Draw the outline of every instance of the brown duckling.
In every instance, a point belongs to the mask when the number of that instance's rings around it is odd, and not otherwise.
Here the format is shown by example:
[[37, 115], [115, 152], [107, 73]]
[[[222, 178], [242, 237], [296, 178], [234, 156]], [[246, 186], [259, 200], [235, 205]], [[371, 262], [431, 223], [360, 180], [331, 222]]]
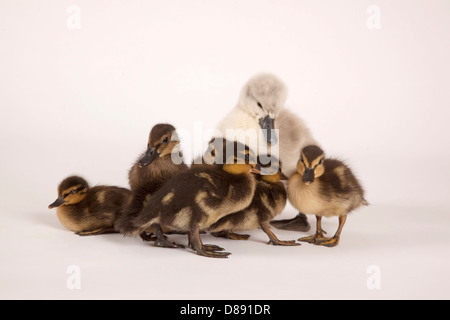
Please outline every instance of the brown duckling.
[[[126, 228], [126, 225], [141, 211], [149, 197], [165, 183], [169, 179], [188, 168], [186, 164], [182, 162], [182, 154], [179, 149], [180, 143], [175, 127], [169, 124], [157, 124], [151, 129], [148, 140], [147, 151], [140, 155], [132, 167], [129, 172], [129, 183], [133, 193], [133, 197], [130, 204], [118, 220], [117, 225], [121, 228]], [[148, 230], [140, 235], [144, 241], [151, 241], [156, 239], [152, 234], [154, 230]], [[175, 163], [172, 158], [173, 154], [177, 157]]]
[[[294, 207], [305, 214], [315, 215], [317, 221], [316, 232], [314, 235], [298, 239], [297, 240], [330, 247], [336, 246], [339, 243], [340, 235], [348, 214], [352, 211], [368, 203], [364, 198], [364, 191], [360, 184], [351, 171], [349, 167], [339, 160], [326, 158], [322, 149], [316, 146], [308, 146], [302, 149], [300, 159], [297, 165], [297, 172], [290, 177], [288, 183], [288, 196], [289, 200]], [[321, 220], [323, 216], [328, 217], [335, 216], [339, 217], [339, 227], [333, 237], [324, 237], [324, 232], [321, 227]]]
[[239, 211], [247, 207], [251, 203], [255, 190], [256, 180], [252, 172], [257, 173], [255, 156], [247, 147], [235, 142], [229, 142], [224, 139], [216, 139], [213, 143], [217, 146], [211, 150], [215, 160], [215, 164], [194, 166], [171, 179], [152, 195], [144, 208], [133, 220], [132, 226], [121, 230], [123, 234], [136, 235], [152, 227], [156, 228], [158, 239], [154, 244], [158, 246], [173, 247], [178, 245], [169, 242], [162, 236], [161, 226], [174, 230], [188, 233], [190, 246], [197, 254], [209, 257], [225, 258], [231, 253], [225, 252], [218, 252], [223, 248], [213, 245], [203, 244], [200, 238], [200, 230], [206, 230], [217, 221], [228, 214]]
[[[188, 168], [182, 161], [182, 154], [178, 150], [180, 142], [174, 126], [167, 124], [157, 124], [150, 131], [148, 142], [147, 149], [138, 159], [133, 165], [129, 172], [129, 182], [131, 190], [135, 191], [141, 186], [150, 182], [158, 186], [162, 185], [166, 181], [175, 175]], [[177, 159], [177, 163], [173, 162], [172, 155], [176, 153]]]
[[[274, 233], [270, 230], [269, 223], [276, 215], [280, 214], [286, 205], [287, 197], [285, 186], [280, 180], [284, 180], [288, 178], [281, 172], [281, 165], [277, 159], [272, 163], [265, 164], [264, 166], [258, 158], [258, 163], [262, 169], [262, 174], [256, 176], [257, 182], [254, 195], [251, 204], [243, 210], [225, 216], [209, 227], [208, 231], [217, 236], [222, 236], [230, 239], [245, 240], [249, 238], [249, 235], [242, 235], [234, 233], [235, 231], [250, 230], [260, 227], [268, 236], [270, 240], [268, 244], [291, 246], [300, 244], [295, 241], [282, 241], [277, 238]], [[264, 173], [263, 169], [271, 171]]]
[[112, 186], [97, 186], [90, 188], [86, 180], [78, 176], [70, 176], [62, 181], [58, 187], [58, 197], [53, 203], [48, 206], [48, 209], [57, 208], [57, 217], [63, 226], [81, 236], [118, 232], [114, 227], [116, 219], [128, 204], [131, 199], [132, 194], [130, 190], [123, 188]]

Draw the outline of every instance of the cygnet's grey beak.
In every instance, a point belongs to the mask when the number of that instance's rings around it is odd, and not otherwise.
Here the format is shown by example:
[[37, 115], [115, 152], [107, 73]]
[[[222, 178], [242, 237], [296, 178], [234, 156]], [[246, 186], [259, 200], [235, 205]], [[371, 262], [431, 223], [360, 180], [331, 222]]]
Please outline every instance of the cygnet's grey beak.
[[277, 137], [274, 130], [275, 129], [274, 124], [275, 118], [270, 118], [269, 114], [265, 117], [260, 119], [259, 122], [260, 126], [263, 130], [264, 136], [269, 144], [274, 144], [278, 142]]

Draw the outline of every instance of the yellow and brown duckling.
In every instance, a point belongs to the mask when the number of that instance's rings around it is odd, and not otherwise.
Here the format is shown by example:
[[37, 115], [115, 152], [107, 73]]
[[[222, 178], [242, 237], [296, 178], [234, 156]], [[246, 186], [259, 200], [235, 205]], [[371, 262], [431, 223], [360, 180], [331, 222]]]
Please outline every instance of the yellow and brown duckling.
[[[229, 142], [224, 139], [217, 139], [213, 142], [217, 146], [211, 150], [216, 163], [209, 165], [203, 165], [195, 166], [179, 174], [165, 183], [162, 187], [153, 194], [144, 208], [132, 221], [132, 226], [121, 230], [122, 234], [137, 235], [150, 228], [156, 228], [158, 238], [154, 245], [166, 247], [177, 247], [178, 245], [167, 241], [162, 235], [161, 226], [170, 229], [188, 233], [190, 246], [197, 254], [208, 257], [225, 258], [231, 253], [221, 252], [222, 248], [212, 245], [203, 244], [200, 238], [200, 230], [206, 230], [217, 221], [228, 214], [239, 211], [249, 206], [252, 200], [256, 185], [256, 180], [252, 172], [257, 173], [255, 156], [247, 147], [235, 142]], [[230, 154], [226, 154], [225, 150], [231, 150]]]
[[[297, 172], [290, 177], [288, 183], [288, 198], [291, 204], [301, 212], [316, 216], [317, 223], [316, 232], [314, 235], [298, 239], [297, 240], [330, 247], [336, 246], [339, 243], [340, 235], [348, 214], [352, 211], [368, 203], [364, 198], [364, 191], [356, 177], [353, 174], [349, 167], [339, 160], [326, 158], [322, 149], [316, 146], [308, 146], [302, 149], [300, 159], [297, 165]], [[323, 216], [328, 217], [336, 216], [339, 217], [339, 227], [333, 237], [324, 237], [324, 232], [321, 227], [321, 220]]]
[[[135, 191], [141, 186], [150, 182], [154, 185], [156, 190], [166, 181], [175, 175], [188, 168], [186, 164], [182, 161], [182, 155], [179, 149], [180, 142], [174, 126], [167, 124], [157, 124], [151, 129], [148, 140], [147, 149], [138, 159], [133, 165], [129, 172], [129, 182], [131, 190]], [[175, 162], [173, 155], [176, 157]]]
[[62, 181], [58, 187], [58, 197], [53, 203], [48, 206], [48, 209], [57, 208], [57, 216], [61, 224], [66, 228], [81, 236], [93, 235], [118, 232], [115, 228], [115, 222], [120, 214], [128, 204], [131, 199], [132, 194], [130, 190], [123, 188], [112, 186], [97, 186], [90, 188], [86, 180], [78, 176], [70, 176]]
[[283, 241], [279, 240], [269, 227], [269, 222], [277, 215], [281, 213], [285, 206], [287, 201], [287, 195], [285, 187], [281, 181], [288, 178], [282, 173], [280, 162], [276, 159], [264, 166], [258, 158], [258, 164], [260, 165], [262, 174], [256, 176], [257, 182], [254, 195], [251, 204], [243, 210], [225, 216], [212, 225], [208, 229], [213, 235], [238, 240], [245, 240], [249, 238], [249, 235], [236, 234], [235, 231], [251, 230], [260, 227], [268, 236], [270, 240], [268, 244], [289, 246], [300, 245], [295, 241]]

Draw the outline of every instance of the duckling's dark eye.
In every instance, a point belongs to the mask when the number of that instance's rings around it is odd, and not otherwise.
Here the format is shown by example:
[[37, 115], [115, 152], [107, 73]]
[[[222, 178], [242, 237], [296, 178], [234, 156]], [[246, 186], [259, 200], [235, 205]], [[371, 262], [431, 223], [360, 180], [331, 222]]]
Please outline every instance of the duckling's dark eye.
[[318, 164], [321, 165], [323, 163], [323, 159], [321, 159]]
[[74, 190], [69, 191], [71, 192], [69, 193], [74, 194], [78, 191], [74, 189]]
[[247, 161], [247, 163], [250, 159], [250, 158], [249, 154], [246, 154], [245, 157], [245, 161]]
[[257, 105], [261, 108], [262, 108], [262, 104], [259, 102], [257, 102]]
[[304, 160], [302, 156], [300, 159], [301, 163], [304, 163]]
[[163, 139], [163, 143], [168, 143], [169, 139], [168, 141], [168, 137], [166, 137]]

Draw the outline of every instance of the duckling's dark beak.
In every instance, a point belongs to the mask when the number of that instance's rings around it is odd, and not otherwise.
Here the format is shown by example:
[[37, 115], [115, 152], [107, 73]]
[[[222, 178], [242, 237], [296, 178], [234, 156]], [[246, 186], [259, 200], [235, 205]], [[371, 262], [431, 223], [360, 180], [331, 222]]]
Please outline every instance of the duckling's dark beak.
[[62, 197], [59, 197], [52, 203], [48, 206], [49, 209], [56, 208], [54, 207], [59, 207], [61, 205], [65, 202], [64, 197], [60, 196]]
[[314, 169], [306, 168], [304, 172], [302, 177], [302, 181], [307, 185], [314, 182]]
[[275, 118], [270, 118], [269, 114], [265, 117], [260, 119], [259, 122], [260, 126], [263, 130], [263, 132], [267, 142], [270, 144], [275, 143], [277, 143], [277, 138], [275, 133], [273, 130], [275, 129], [274, 124]]
[[139, 167], [143, 167], [148, 165], [152, 163], [155, 159], [159, 157], [159, 153], [157, 152], [155, 147], [149, 147], [145, 153], [140, 159], [138, 163]]
[[261, 172], [261, 166], [258, 164], [256, 164], [255, 167], [252, 168], [251, 173], [259, 174], [260, 176]]

